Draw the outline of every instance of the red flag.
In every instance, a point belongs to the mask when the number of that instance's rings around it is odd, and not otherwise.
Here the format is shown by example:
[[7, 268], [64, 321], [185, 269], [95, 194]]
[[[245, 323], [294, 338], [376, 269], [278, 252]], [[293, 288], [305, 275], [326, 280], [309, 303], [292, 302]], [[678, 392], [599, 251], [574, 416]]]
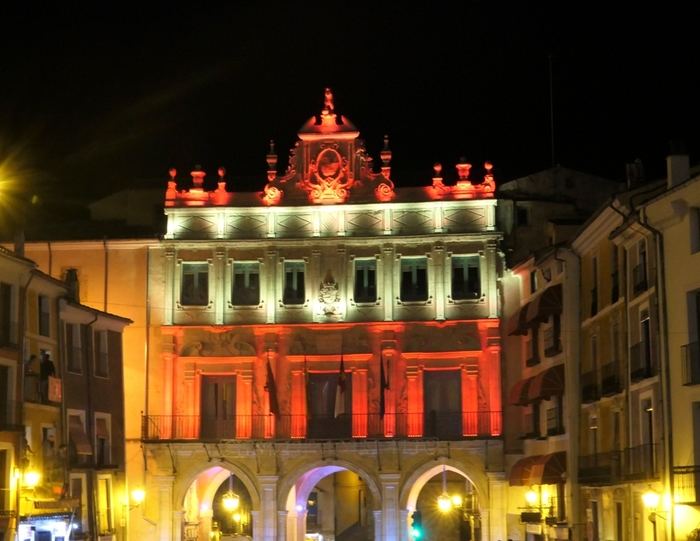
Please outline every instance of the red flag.
[[341, 351], [340, 369], [339, 370], [338, 382], [336, 392], [334, 414], [335, 418], [339, 417], [340, 415], [345, 414], [345, 401], [346, 379], [343, 356]]
[[383, 418], [385, 414], [386, 405], [385, 392], [389, 387], [389, 382], [388, 378], [385, 373], [383, 354], [380, 357], [380, 417]]
[[270, 362], [269, 355], [268, 351], [267, 362], [267, 375], [266, 380], [265, 389], [268, 393], [269, 397], [269, 412], [277, 416], [281, 415], [278, 401], [277, 396], [277, 391], [274, 376]]

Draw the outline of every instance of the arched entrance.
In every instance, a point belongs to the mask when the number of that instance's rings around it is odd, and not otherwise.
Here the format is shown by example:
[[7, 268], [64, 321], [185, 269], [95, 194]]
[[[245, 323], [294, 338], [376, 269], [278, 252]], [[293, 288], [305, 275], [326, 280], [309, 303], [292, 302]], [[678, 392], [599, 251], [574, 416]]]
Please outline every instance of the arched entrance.
[[279, 495], [280, 503], [279, 508], [284, 510], [281, 514], [278, 526], [279, 538], [288, 541], [304, 541], [311, 540], [334, 541], [379, 540], [375, 535], [377, 513], [381, 514], [379, 492], [377, 482], [364, 469], [344, 461], [324, 462], [300, 467], [281, 482]]
[[250, 477], [241, 470], [227, 464], [213, 466], [195, 475], [185, 493], [182, 504], [182, 540], [189, 541], [210, 540], [212, 531], [228, 535], [228, 539], [235, 539], [238, 535], [242, 539], [253, 537], [260, 504], [258, 491]]
[[406, 534], [402, 539], [414, 539], [410, 536], [414, 520], [419, 523], [422, 539], [439, 539], [443, 541], [480, 541], [486, 537], [485, 528], [482, 524], [484, 516], [482, 508], [488, 502], [485, 478], [478, 468], [470, 475], [472, 468], [451, 459], [444, 459], [428, 463], [418, 469], [406, 480], [401, 495], [402, 515], [406, 522], [404, 526]]

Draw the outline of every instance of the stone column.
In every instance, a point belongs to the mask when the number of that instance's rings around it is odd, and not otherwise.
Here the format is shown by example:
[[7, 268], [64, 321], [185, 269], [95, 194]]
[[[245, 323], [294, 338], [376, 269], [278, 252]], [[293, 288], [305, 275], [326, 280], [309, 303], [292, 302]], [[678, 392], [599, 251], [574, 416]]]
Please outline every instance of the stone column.
[[[284, 526], [281, 532], [278, 529], [279, 521], [274, 520], [278, 517], [277, 506], [277, 488], [278, 476], [270, 475], [259, 475], [258, 480], [260, 487], [260, 495], [261, 499], [260, 508], [260, 512], [263, 518], [257, 522], [262, 523], [260, 529], [256, 529], [254, 539], [264, 541], [274, 541], [278, 539], [286, 541], [284, 535], [286, 534]], [[285, 513], [285, 521], [286, 519], [286, 510]], [[276, 537], [279, 535], [283, 537]]]
[[182, 510], [174, 510], [172, 514], [172, 535], [171, 539], [178, 540], [183, 538], [183, 516], [184, 514]]
[[225, 249], [218, 247], [215, 252], [215, 258], [213, 268], [213, 273], [216, 278], [214, 285], [214, 296], [215, 318], [215, 322], [218, 326], [224, 323], [224, 312], [226, 304], [225, 285], [226, 283], [225, 276], [227, 269], [225, 258]]
[[374, 541], [382, 541], [382, 510], [373, 510], [374, 522]]
[[400, 535], [399, 540], [404, 541], [409, 540], [408, 519], [409, 513], [407, 509], [400, 509]]
[[263, 291], [263, 298], [266, 305], [266, 323], [275, 323], [275, 318], [277, 302], [277, 269], [278, 265], [277, 256], [277, 251], [272, 250], [267, 252], [265, 263], [265, 288]]
[[[277, 541], [287, 541], [286, 528], [287, 530], [287, 518], [288, 512], [285, 510], [281, 510], [277, 512]], [[264, 541], [268, 541], [268, 537], [264, 537]]]
[[[200, 510], [199, 517], [198, 535], [202, 539], [209, 539], [209, 535], [211, 531], [212, 523], [213, 511], [212, 509], [208, 509], [204, 511]], [[255, 516], [253, 511], [253, 523], [255, 526]]]
[[486, 260], [485, 263], [487, 280], [485, 284], [482, 279], [482, 292], [486, 287], [489, 318], [497, 318], [499, 314], [498, 297], [498, 285], [497, 280], [498, 274], [497, 245], [496, 241], [488, 241], [484, 255]]
[[153, 484], [157, 491], [158, 495], [158, 504], [157, 539], [160, 541], [170, 541], [174, 539], [173, 524], [174, 520], [173, 513], [173, 485], [175, 477], [172, 475], [159, 475], [153, 477]]
[[445, 275], [445, 255], [444, 246], [434, 246], [433, 273], [435, 307], [435, 319], [439, 321], [445, 321], [445, 315], [446, 282]]
[[383, 283], [383, 290], [381, 293], [384, 303], [384, 321], [393, 321], [393, 312], [395, 303], [393, 289], [394, 275], [394, 262], [393, 257], [394, 251], [392, 246], [388, 245], [383, 247], [382, 273]]
[[396, 473], [380, 474], [381, 487], [383, 534], [381, 539], [387, 541], [399, 539], [400, 526], [399, 523], [399, 486], [400, 474]]
[[[174, 250], [170, 248], [165, 250], [164, 258], [165, 262], [164, 277], [164, 302], [163, 325], [172, 325], [173, 321], [173, 313], [175, 290], [174, 290], [175, 254]], [[146, 333], [151, 330], [146, 329]]]
[[484, 517], [482, 511], [482, 523], [487, 525], [489, 539], [506, 539], [507, 531], [506, 513], [507, 511], [507, 484], [504, 472], [487, 472], [489, 487], [489, 515]]

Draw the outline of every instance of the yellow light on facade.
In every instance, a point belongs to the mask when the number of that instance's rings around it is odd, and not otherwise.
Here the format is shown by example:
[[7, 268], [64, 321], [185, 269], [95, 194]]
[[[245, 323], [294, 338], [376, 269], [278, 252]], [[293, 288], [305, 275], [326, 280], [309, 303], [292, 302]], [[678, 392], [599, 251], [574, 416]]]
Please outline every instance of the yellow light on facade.
[[543, 489], [541, 493], [541, 497], [542, 505], [546, 507], [549, 506], [550, 500], [550, 494], [548, 490], [547, 489]]
[[659, 494], [653, 490], [649, 490], [642, 495], [642, 500], [645, 508], [654, 509], [658, 506], [660, 498]]
[[232, 492], [227, 492], [223, 498], [223, 505], [225, 509], [229, 511], [233, 511], [238, 508], [240, 503], [240, 499], [238, 495]]
[[131, 491], [131, 499], [134, 504], [138, 505], [142, 503], [144, 501], [145, 497], [145, 493], [144, 489], [140, 488], [136, 488]]
[[437, 502], [438, 508], [441, 512], [445, 513], [450, 511], [452, 507], [452, 501], [447, 493], [442, 493], [439, 497]]
[[23, 478], [23, 486], [30, 488], [34, 488], [40, 483], [41, 476], [39, 472], [32, 470], [28, 470], [30, 471], [25, 471]]
[[457, 494], [453, 494], [455, 495], [452, 495], [451, 500], [452, 506], [457, 507], [457, 508], [462, 506], [463, 501], [461, 495]]
[[531, 489], [526, 492], [525, 497], [526, 502], [530, 506], [534, 506], [537, 504], [538, 500], [538, 496], [536, 492]]

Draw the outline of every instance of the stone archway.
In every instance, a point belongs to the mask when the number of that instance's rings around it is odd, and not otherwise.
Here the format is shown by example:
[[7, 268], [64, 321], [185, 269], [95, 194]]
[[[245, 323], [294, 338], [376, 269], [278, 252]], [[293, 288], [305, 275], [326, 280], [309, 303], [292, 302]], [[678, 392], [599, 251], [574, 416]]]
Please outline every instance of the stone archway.
[[[177, 537], [177, 531], [175, 539], [186, 539], [187, 529], [196, 529], [201, 539], [209, 539], [214, 506], [214, 498], [219, 487], [233, 475], [240, 481], [247, 491], [250, 498], [251, 510], [254, 532], [261, 531], [261, 519], [260, 515], [261, 501], [259, 490], [253, 476], [246, 470], [235, 464], [228, 462], [222, 462], [215, 465], [208, 465], [204, 468], [198, 468], [178, 476], [174, 490], [175, 509], [182, 509], [181, 525], [184, 530]], [[256, 532], [254, 538], [259, 538]]]
[[377, 541], [382, 538], [377, 536], [377, 522], [381, 523], [381, 494], [378, 481], [366, 469], [350, 461], [336, 459], [334, 460], [320, 460], [297, 467], [283, 478], [279, 483], [278, 498], [279, 515], [277, 528], [279, 541], [303, 541], [306, 525], [306, 503], [313, 488], [323, 479], [338, 472], [349, 471], [359, 476], [365, 484], [372, 498], [372, 510], [375, 523], [375, 537]]
[[481, 465], [475, 461], [462, 461], [445, 457], [440, 457], [421, 464], [404, 482], [399, 493], [400, 519], [401, 529], [400, 540], [409, 540], [408, 533], [410, 514], [415, 510], [418, 497], [425, 486], [431, 479], [445, 471], [455, 473], [471, 483], [475, 491], [482, 510], [482, 515], [487, 515], [483, 505], [489, 501], [489, 484], [488, 479]]

